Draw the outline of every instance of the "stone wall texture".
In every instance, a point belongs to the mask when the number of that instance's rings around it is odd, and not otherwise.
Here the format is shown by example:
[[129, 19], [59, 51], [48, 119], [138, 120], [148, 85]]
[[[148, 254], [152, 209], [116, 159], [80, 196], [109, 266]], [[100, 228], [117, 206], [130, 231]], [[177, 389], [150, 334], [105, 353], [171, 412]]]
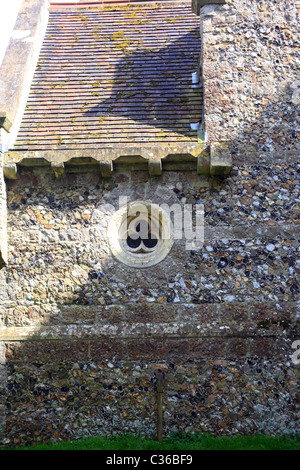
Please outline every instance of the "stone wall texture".
[[[296, 128], [297, 84], [295, 76], [296, 60], [296, 2], [283, 0], [259, 2], [236, 0], [223, 5], [204, 7], [199, 18], [203, 39], [203, 76], [206, 128], [209, 141], [230, 140], [234, 167], [226, 179], [201, 176], [193, 172], [163, 171], [162, 176], [150, 177], [146, 170], [116, 171], [110, 179], [102, 178], [98, 168], [66, 166], [64, 176], [58, 180], [48, 167], [20, 168], [18, 180], [6, 180], [8, 240], [8, 263], [0, 272], [0, 429], [2, 445], [30, 444], [35, 442], [132, 432], [155, 437], [157, 430], [157, 378], [163, 374], [165, 378], [163, 393], [163, 436], [179, 430], [186, 432], [210, 432], [216, 435], [259, 432], [273, 435], [299, 432], [299, 365], [292, 360], [294, 341], [299, 340], [299, 165], [296, 146]], [[176, 240], [170, 254], [158, 265], [145, 269], [134, 269], [121, 264], [112, 256], [105, 236], [113, 205], [117, 210], [120, 195], [130, 200], [144, 200], [159, 204], [205, 204], [205, 236], [203, 247], [193, 251], [186, 250], [184, 240]]]
[[[1, 335], [5, 344], [7, 392], [6, 437], [17, 443], [51, 439], [72, 438], [100, 433], [140, 432], [146, 435], [156, 434], [156, 374], [161, 371], [167, 376], [164, 394], [164, 435], [176, 430], [191, 431], [207, 431], [218, 434], [265, 432], [271, 434], [296, 431], [299, 426], [299, 367], [291, 362], [292, 344], [299, 336], [299, 289], [298, 241], [295, 235], [295, 217], [297, 210], [297, 172], [295, 163], [272, 166], [236, 166], [230, 177], [223, 181], [172, 172], [150, 180], [143, 172], [115, 174], [107, 183], [93, 172], [69, 171], [64, 179], [57, 180], [44, 170], [23, 170], [19, 180], [11, 180], [8, 185], [10, 259], [8, 267], [1, 271], [4, 293], [1, 309]], [[130, 200], [143, 199], [158, 203], [205, 203], [205, 241], [202, 249], [189, 252], [180, 240], [175, 243], [169, 256], [157, 266], [141, 270], [120, 265], [112, 256], [103, 234], [109, 219], [108, 203], [117, 207], [119, 196], [125, 194]]]
[[202, 8], [200, 14], [202, 42], [202, 68], [205, 99], [205, 123], [208, 141], [228, 140], [232, 142], [234, 152], [241, 161], [247, 162], [250, 154], [280, 153], [295, 150], [299, 131], [296, 126], [299, 103], [298, 55], [299, 41], [297, 32], [299, 17], [299, 2], [282, 0], [251, 1], [247, 0], [228, 0], [225, 5], [207, 5]]

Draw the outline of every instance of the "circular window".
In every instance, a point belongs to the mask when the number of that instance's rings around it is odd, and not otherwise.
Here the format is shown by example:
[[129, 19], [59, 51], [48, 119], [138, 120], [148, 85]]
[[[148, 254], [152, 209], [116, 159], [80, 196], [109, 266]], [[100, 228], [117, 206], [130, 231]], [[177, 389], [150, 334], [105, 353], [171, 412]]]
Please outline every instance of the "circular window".
[[108, 239], [111, 250], [118, 260], [127, 265], [133, 267], [148, 267], [159, 263], [169, 252], [173, 244], [173, 233], [172, 224], [169, 216], [159, 205], [147, 203], [143, 201], [136, 201], [128, 204], [117, 211], [113, 216], [108, 226]]

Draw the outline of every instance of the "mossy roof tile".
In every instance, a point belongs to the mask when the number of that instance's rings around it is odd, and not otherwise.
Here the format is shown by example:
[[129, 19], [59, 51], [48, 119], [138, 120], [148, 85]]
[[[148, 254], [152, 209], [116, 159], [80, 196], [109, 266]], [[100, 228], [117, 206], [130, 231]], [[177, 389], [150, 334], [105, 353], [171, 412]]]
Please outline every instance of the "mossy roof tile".
[[157, 4], [151, 3], [101, 6], [51, 9], [49, 21], [15, 147], [16, 149], [91, 148], [105, 147], [114, 143], [147, 141], [152, 142], [197, 142], [197, 131], [191, 129], [190, 123], [200, 121], [202, 113], [202, 88], [192, 88], [192, 73], [197, 70], [200, 50], [200, 43], [198, 18], [191, 11], [190, 3], [164, 3]]

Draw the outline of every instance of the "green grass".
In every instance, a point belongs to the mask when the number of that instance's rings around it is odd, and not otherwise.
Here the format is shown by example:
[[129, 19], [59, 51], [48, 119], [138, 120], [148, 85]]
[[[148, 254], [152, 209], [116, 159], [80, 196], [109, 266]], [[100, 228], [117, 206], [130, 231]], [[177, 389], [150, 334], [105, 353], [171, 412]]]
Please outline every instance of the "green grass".
[[239, 435], [231, 437], [227, 436], [215, 437], [208, 434], [186, 434], [178, 432], [160, 442], [153, 438], [142, 438], [129, 435], [87, 438], [79, 440], [61, 442], [53, 444], [42, 444], [31, 447], [19, 447], [15, 450], [182, 450], [186, 451], [199, 450], [300, 450], [300, 439], [297, 437], [279, 436], [253, 435], [243, 436]]

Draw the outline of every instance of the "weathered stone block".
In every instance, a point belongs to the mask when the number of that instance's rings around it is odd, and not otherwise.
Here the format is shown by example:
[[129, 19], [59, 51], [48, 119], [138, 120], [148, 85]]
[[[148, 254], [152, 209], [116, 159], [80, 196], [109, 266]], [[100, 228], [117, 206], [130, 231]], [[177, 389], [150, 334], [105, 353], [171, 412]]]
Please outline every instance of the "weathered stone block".
[[256, 357], [273, 359], [278, 358], [288, 360], [293, 352], [292, 345], [292, 339], [288, 338], [287, 339], [271, 336], [273, 337], [260, 337], [254, 338], [250, 340], [250, 355]]
[[173, 360], [187, 358], [189, 349], [189, 344], [188, 340], [182, 339], [177, 339], [168, 339], [164, 340], [160, 339], [140, 339], [132, 340], [128, 341], [128, 356], [133, 359], [164, 360]]
[[204, 5], [219, 4], [225, 4], [226, 2], [226, 0], [192, 0], [192, 10], [195, 14], [199, 16], [201, 7], [206, 6]]
[[232, 160], [231, 153], [228, 142], [215, 142], [210, 144], [210, 150], [211, 153], [210, 158], [210, 172], [211, 176], [218, 176], [225, 177], [229, 175], [231, 171], [232, 167]]
[[189, 345], [190, 349], [189, 353], [191, 358], [208, 358], [213, 359], [226, 357], [226, 340], [223, 338], [217, 338], [213, 337], [211, 338], [194, 338], [190, 340]]
[[230, 338], [227, 343], [226, 348], [226, 359], [233, 359], [237, 358], [244, 357], [247, 355], [248, 349], [248, 340], [244, 338]]

